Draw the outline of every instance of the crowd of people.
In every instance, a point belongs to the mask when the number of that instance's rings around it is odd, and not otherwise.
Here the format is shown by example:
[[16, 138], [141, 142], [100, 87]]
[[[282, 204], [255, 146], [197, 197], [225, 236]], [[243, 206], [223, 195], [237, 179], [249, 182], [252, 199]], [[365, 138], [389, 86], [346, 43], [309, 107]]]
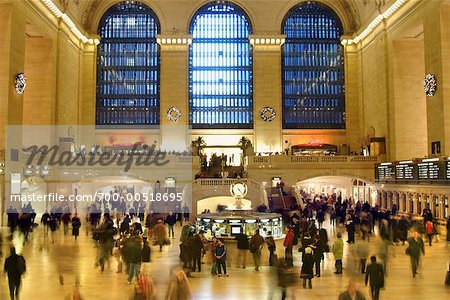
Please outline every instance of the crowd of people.
[[[268, 250], [269, 266], [276, 270], [279, 285], [284, 300], [289, 289], [297, 286], [312, 289], [315, 278], [321, 277], [323, 270], [322, 264], [328, 253], [334, 259], [336, 276], [348, 272], [361, 274], [361, 282], [370, 287], [371, 299], [378, 299], [388, 272], [389, 246], [407, 244], [405, 252], [410, 258], [412, 277], [417, 275], [420, 259], [425, 253], [425, 244], [422, 239], [422, 234], [426, 235], [430, 247], [437, 229], [431, 211], [426, 207], [419, 222], [398, 214], [395, 207], [388, 211], [383, 211], [377, 206], [372, 207], [367, 203], [354, 202], [335, 195], [328, 196], [322, 195], [310, 196], [303, 193], [305, 200], [304, 207], [296, 206], [282, 213], [285, 226], [285, 236], [282, 242], [285, 257], [277, 256], [277, 244], [270, 232], [266, 232], [263, 237], [257, 229], [248, 237], [244, 232], [235, 237], [237, 250], [236, 267], [245, 269], [247, 265], [247, 254], [251, 254], [255, 271], [260, 272], [262, 253]], [[91, 235], [94, 244], [97, 249], [96, 265], [102, 273], [111, 260], [117, 261], [117, 273], [125, 274], [124, 278], [133, 288], [133, 299], [155, 299], [156, 288], [148, 272], [151, 266], [152, 248], [162, 252], [165, 245], [176, 243], [175, 234], [179, 227], [180, 264], [171, 270], [171, 279], [166, 299], [192, 299], [188, 278], [205, 269], [204, 264], [211, 264], [208, 269], [212, 276], [229, 277], [229, 271], [227, 243], [220, 237], [207, 238], [203, 230], [198, 230], [191, 219], [188, 210], [178, 208], [175, 212], [159, 213], [144, 210], [130, 204], [124, 212], [110, 209], [101, 202], [90, 206], [84, 219], [67, 207], [56, 207], [42, 214], [40, 222], [44, 238], [55, 244], [55, 234], [62, 225], [62, 235], [72, 235], [75, 244], [83, 224], [87, 236]], [[28, 204], [19, 212], [11, 206], [8, 210], [8, 224], [11, 236], [18, 231], [26, 244], [29, 235], [38, 226], [33, 208]], [[22, 276], [26, 271], [25, 258], [16, 253], [15, 247], [11, 247], [9, 256], [5, 261], [4, 268], [8, 275], [11, 299], [18, 299]], [[346, 290], [339, 295], [339, 299], [366, 299], [364, 295], [355, 288], [355, 282], [351, 282]], [[344, 250], [347, 246], [350, 254], [344, 267]], [[450, 241], [449, 229], [450, 218], [447, 222], [447, 241]], [[76, 287], [74, 294], [78, 295], [76, 299], [83, 299]], [[333, 238], [329, 240], [329, 233], [325, 227], [332, 231]], [[300, 260], [293, 254], [297, 251], [301, 253]], [[60, 284], [64, 283], [64, 275], [60, 274]], [[329, 226], [323, 225], [329, 218]]]

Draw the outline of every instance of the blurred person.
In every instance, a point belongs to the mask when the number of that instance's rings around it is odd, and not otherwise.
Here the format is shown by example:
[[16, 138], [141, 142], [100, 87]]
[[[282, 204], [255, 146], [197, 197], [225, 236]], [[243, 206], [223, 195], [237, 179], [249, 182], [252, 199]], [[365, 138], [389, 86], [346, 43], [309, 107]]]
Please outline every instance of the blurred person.
[[380, 289], [384, 287], [384, 275], [383, 266], [380, 264], [376, 262], [376, 256], [371, 256], [370, 258], [371, 262], [367, 267], [367, 269], [365, 277], [365, 285], [367, 286], [368, 282], [370, 282], [370, 288], [371, 296], [373, 300], [377, 300], [379, 299], [379, 295]]
[[51, 217], [47, 210], [46, 210], [44, 214], [42, 215], [41, 220], [41, 224], [43, 224], [44, 234], [44, 238], [48, 236], [49, 226], [49, 224]]
[[446, 241], [450, 241], [450, 216], [448, 216], [446, 224], [446, 231], [447, 229], [446, 236]]
[[8, 279], [10, 295], [11, 300], [19, 299], [19, 294], [21, 283], [21, 279], [22, 275], [26, 272], [26, 262], [23, 256], [16, 254], [16, 250], [13, 246], [10, 249], [10, 255], [5, 259], [4, 266], [4, 271], [7, 275]]
[[220, 277], [222, 273], [222, 269], [223, 269], [225, 277], [229, 277], [228, 276], [226, 268], [226, 260], [227, 250], [226, 246], [221, 239], [217, 239], [217, 245], [214, 251], [214, 254], [216, 259], [218, 276]]
[[165, 224], [167, 224], [169, 228], [168, 233], [168, 235], [169, 239], [172, 234], [172, 239], [174, 239], [174, 227], [177, 221], [176, 216], [171, 212], [170, 211], [165, 220]]
[[404, 245], [407, 238], [408, 233], [409, 225], [405, 217], [403, 216], [402, 215], [398, 223], [399, 239], [402, 243]]
[[262, 236], [260, 235], [259, 230], [258, 228], [256, 231], [255, 229], [255, 233], [251, 238], [249, 242], [249, 246], [250, 252], [251, 252], [253, 257], [254, 265], [256, 271], [260, 271], [259, 270], [261, 259], [261, 251], [264, 244], [264, 240]]
[[166, 243], [167, 237], [167, 230], [166, 226], [164, 226], [162, 219], [158, 219], [158, 223], [156, 225], [153, 230], [155, 243], [155, 244], [160, 246], [159, 247], [160, 252], [162, 252], [162, 248], [165, 243]]
[[203, 248], [203, 242], [200, 234], [195, 234], [192, 239], [190, 247], [191, 248], [192, 266], [192, 271], [195, 272], [198, 268], [198, 272], [201, 272], [201, 259]]
[[69, 226], [69, 224], [71, 221], [70, 212], [65, 212], [62, 216], [61, 220], [62, 220], [63, 225], [63, 229], [64, 235], [67, 235], [68, 230]]
[[127, 261], [128, 265], [128, 283], [131, 284], [133, 280], [133, 275], [136, 279], [137, 282], [139, 278], [139, 277], [142, 259], [142, 249], [140, 245], [140, 241], [136, 235], [133, 235], [129, 240], [127, 244], [125, 252], [126, 252]]
[[312, 289], [312, 279], [314, 275], [313, 273], [314, 259], [313, 255], [312, 254], [312, 249], [309, 247], [306, 247], [302, 256], [302, 264], [300, 277], [303, 279], [303, 288], [306, 288], [306, 283], [308, 280], [308, 285], [309, 289]]
[[317, 234], [314, 238], [313, 244], [310, 246], [313, 250], [314, 263], [315, 267], [315, 276], [320, 277], [321, 275], [321, 261], [323, 256], [326, 249], [326, 243]]
[[276, 266], [277, 264], [277, 255], [275, 254], [276, 248], [276, 244], [271, 231], [268, 231], [268, 234], [265, 239], [264, 238], [266, 244], [269, 251], [269, 266]]
[[343, 251], [344, 245], [341, 233], [337, 233], [337, 237], [333, 245], [332, 250], [335, 260], [335, 265], [336, 271], [333, 273], [338, 274], [342, 274], [343, 266], [342, 267]]
[[293, 266], [293, 248], [295, 236], [291, 226], [287, 226], [285, 231], [286, 235], [283, 244], [285, 248], [285, 262], [287, 266]]
[[169, 287], [166, 299], [169, 300], [188, 300], [192, 299], [191, 291], [189, 283], [186, 275], [184, 271], [180, 268], [175, 268], [172, 272], [171, 280], [169, 284]]
[[356, 284], [354, 282], [350, 282], [347, 287], [347, 290], [343, 292], [339, 295], [338, 300], [366, 300], [366, 297], [361, 292], [357, 290]]
[[190, 273], [192, 269], [192, 264], [193, 260], [192, 255], [193, 232], [189, 232], [187, 239], [186, 239], [179, 245], [180, 249], [180, 258], [183, 263], [183, 268], [185, 271], [187, 276], [190, 277]]
[[406, 254], [410, 256], [411, 266], [412, 273], [414, 278], [416, 276], [419, 263], [421, 255], [425, 255], [425, 251], [424, 244], [422, 239], [417, 231], [413, 231], [412, 235], [413, 236], [408, 239], [408, 246], [406, 249]]
[[74, 237], [76, 241], [79, 235], [79, 230], [81, 226], [81, 223], [80, 218], [79, 218], [77, 213], [75, 213], [74, 217], [72, 219], [72, 234]]
[[283, 300], [287, 298], [288, 290], [291, 287], [295, 286], [299, 278], [297, 274], [298, 271], [292, 266], [288, 265], [288, 262], [283, 258], [281, 258], [278, 262], [277, 269], [278, 281], [278, 285], [281, 291], [281, 299]]
[[142, 263], [146, 265], [146, 264], [150, 263], [151, 259], [151, 249], [149, 245], [147, 240], [145, 240], [144, 242], [143, 240], [142, 253]]
[[217, 246], [217, 238], [215, 237], [213, 237], [211, 242], [208, 246], [208, 249], [210, 253], [211, 263], [211, 275], [217, 275], [217, 263], [215, 255], [215, 249]]
[[241, 265], [242, 268], [246, 268], [246, 265], [247, 253], [249, 249], [249, 240], [246, 234], [245, 233], [241, 233], [235, 237], [235, 240], [237, 240], [238, 257], [237, 258], [237, 265], [238, 269]]
[[367, 273], [366, 272], [366, 267], [367, 259], [369, 255], [369, 243], [364, 240], [357, 242], [354, 247], [355, 247], [356, 256], [358, 257], [359, 261], [360, 271], [361, 269], [361, 274]]
[[432, 241], [434, 233], [434, 226], [432, 222], [431, 221], [427, 221], [425, 224], [425, 231], [427, 235], [429, 246], [432, 246]]
[[49, 222], [49, 226], [51, 234], [52, 243], [56, 242], [55, 241], [55, 233], [58, 228], [58, 221], [55, 216], [51, 216], [51, 218]]

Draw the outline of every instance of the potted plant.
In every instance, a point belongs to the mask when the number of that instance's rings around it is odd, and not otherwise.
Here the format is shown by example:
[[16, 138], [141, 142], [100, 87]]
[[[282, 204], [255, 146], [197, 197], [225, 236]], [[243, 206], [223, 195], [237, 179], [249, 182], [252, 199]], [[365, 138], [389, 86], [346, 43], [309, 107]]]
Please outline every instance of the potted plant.
[[206, 145], [206, 141], [205, 143], [203, 136], [202, 138], [201, 136], [196, 139], [192, 141], [192, 152], [197, 154], [200, 158], [201, 156], [202, 150]]

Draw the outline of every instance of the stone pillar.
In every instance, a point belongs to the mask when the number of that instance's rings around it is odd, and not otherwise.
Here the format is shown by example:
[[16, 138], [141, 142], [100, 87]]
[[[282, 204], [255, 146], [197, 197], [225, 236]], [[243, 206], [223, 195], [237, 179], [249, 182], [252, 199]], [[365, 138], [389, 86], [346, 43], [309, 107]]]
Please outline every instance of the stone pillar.
[[[187, 146], [191, 141], [189, 140], [185, 130], [189, 124], [189, 46], [192, 40], [191, 35], [158, 35], [157, 40], [161, 48], [161, 61], [160, 80], [161, 84], [160, 95], [160, 104], [161, 146], [163, 149], [172, 147], [183, 146]], [[172, 121], [167, 118], [167, 113], [172, 107], [174, 111], [180, 111], [180, 115], [178, 121]], [[176, 115], [173, 111], [172, 115]]]
[[[254, 95], [253, 99], [254, 117], [254, 132], [255, 140], [254, 145], [257, 152], [267, 151], [280, 152], [284, 150], [282, 132], [282, 105], [281, 58], [281, 47], [285, 39], [285, 35], [272, 35], [270, 36], [250, 35], [250, 41], [253, 46], [253, 81]], [[270, 121], [264, 121], [261, 117], [262, 108], [272, 108], [276, 114], [274, 119]], [[266, 112], [266, 117], [270, 116], [270, 112]]]
[[419, 198], [418, 200], [418, 195], [417, 193], [413, 193], [412, 197], [413, 203], [412, 202], [413, 207], [412, 210], [412, 214], [418, 214], [418, 202]]
[[[16, 74], [24, 72], [25, 54], [26, 22], [25, 1], [7, 1], [0, 4], [0, 101], [0, 150], [5, 149], [5, 135], [6, 125], [19, 125], [23, 123], [23, 104], [24, 100], [23, 95], [15, 93], [14, 83]], [[5, 210], [5, 196], [8, 188], [5, 183], [9, 181], [8, 174], [0, 175], [0, 226], [4, 225], [3, 218], [3, 214]], [[1, 150], [0, 157], [0, 162], [5, 162], [6, 153]]]
[[79, 123], [82, 125], [94, 125], [96, 121], [96, 86], [97, 76], [96, 72], [97, 68], [97, 46], [88, 44], [84, 46], [83, 56], [83, 60], [82, 69], [83, 73], [82, 92], [82, 97], [81, 112], [79, 118]]
[[404, 204], [404, 200], [406, 199], [406, 194], [403, 192], [399, 192], [398, 196], [399, 202], [399, 208], [398, 206], [399, 212], [405, 212], [406, 208]]
[[347, 143], [350, 147], [350, 149], [359, 149], [361, 145], [359, 140], [363, 133], [359, 131], [362, 127], [360, 114], [359, 91], [360, 78], [359, 77], [359, 55], [357, 45], [353, 44], [349, 45], [347, 43], [344, 47], [345, 79], [345, 84], [346, 88], [345, 93], [346, 128]]
[[450, 20], [448, 17], [450, 13], [450, 5], [435, 1], [437, 7], [433, 10], [423, 19], [424, 33], [425, 55], [425, 73], [435, 75], [437, 82], [437, 87], [436, 94], [432, 97], [428, 97], [426, 102], [427, 108], [428, 146], [428, 153], [432, 155], [431, 142], [441, 142], [440, 153], [444, 155], [450, 154], [450, 86], [446, 83], [450, 81], [450, 50]]

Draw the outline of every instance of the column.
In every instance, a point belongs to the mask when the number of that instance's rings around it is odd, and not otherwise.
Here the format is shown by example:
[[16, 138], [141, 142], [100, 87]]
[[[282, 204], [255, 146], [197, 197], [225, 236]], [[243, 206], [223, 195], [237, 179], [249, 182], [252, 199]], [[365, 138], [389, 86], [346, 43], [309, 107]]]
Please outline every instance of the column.
[[450, 21], [448, 17], [450, 13], [450, 5], [435, 1], [436, 9], [432, 10], [423, 20], [424, 32], [425, 56], [425, 73], [435, 75], [437, 82], [436, 94], [432, 97], [427, 97], [427, 116], [428, 138], [428, 154], [432, 153], [431, 142], [441, 142], [440, 153], [444, 155], [450, 154], [450, 86], [444, 83], [450, 82]]
[[[160, 94], [160, 114], [161, 136], [161, 145], [162, 149], [180, 146], [186, 147], [191, 141], [188, 139], [186, 130], [189, 124], [189, 46], [192, 41], [192, 36], [188, 35], [158, 35], [157, 40], [161, 48], [161, 58], [160, 81], [161, 85]], [[169, 120], [167, 114], [172, 107], [172, 116], [176, 116], [176, 110], [180, 113], [178, 121]]]
[[404, 201], [406, 198], [406, 194], [403, 192], [399, 192], [398, 199], [399, 197], [399, 208], [398, 206], [399, 212], [405, 212], [406, 210], [406, 208], [404, 204], [405, 204]]
[[418, 195], [417, 193], [413, 193], [412, 197], [413, 203], [412, 202], [413, 207], [412, 210], [412, 214], [418, 214]]
[[[272, 35], [268, 36], [254, 35], [250, 35], [250, 41], [253, 46], [253, 71], [254, 96], [253, 100], [254, 112], [254, 121], [255, 149], [257, 152], [268, 151], [279, 152], [283, 151], [282, 122], [282, 97], [281, 66], [281, 48], [285, 39], [285, 35]], [[274, 119], [270, 121], [264, 121], [261, 116], [262, 109], [267, 107], [273, 109], [276, 115]], [[267, 111], [265, 115], [269, 117], [271, 111]]]
[[79, 119], [79, 123], [82, 125], [94, 125], [96, 121], [96, 77], [96, 61], [97, 51], [96, 53], [97, 46], [88, 44], [84, 46], [82, 68], [83, 73], [82, 90], [82, 101], [80, 114]]
[[[26, 22], [25, 1], [10, 1], [10, 3], [0, 3], [0, 102], [0, 162], [4, 162], [7, 165], [6, 159], [7, 155], [4, 151], [5, 147], [5, 135], [6, 125], [19, 125], [23, 123], [23, 94], [16, 94], [14, 87], [14, 83], [16, 74], [24, 72], [25, 52]], [[8, 192], [9, 188], [7, 184], [10, 179], [7, 174], [0, 176], [0, 226], [4, 226], [3, 214], [6, 209], [5, 204], [5, 196]]]
[[[360, 114], [359, 91], [360, 80], [359, 75], [359, 57], [357, 45], [353, 44], [350, 45], [344, 42], [344, 53], [345, 75], [345, 84], [346, 88], [345, 93], [346, 128], [347, 143], [350, 147], [350, 149], [359, 149], [361, 145], [360, 144], [359, 137], [366, 133], [361, 133], [360, 130], [363, 127], [360, 121], [361, 120]], [[346, 37], [342, 37], [343, 41]]]

